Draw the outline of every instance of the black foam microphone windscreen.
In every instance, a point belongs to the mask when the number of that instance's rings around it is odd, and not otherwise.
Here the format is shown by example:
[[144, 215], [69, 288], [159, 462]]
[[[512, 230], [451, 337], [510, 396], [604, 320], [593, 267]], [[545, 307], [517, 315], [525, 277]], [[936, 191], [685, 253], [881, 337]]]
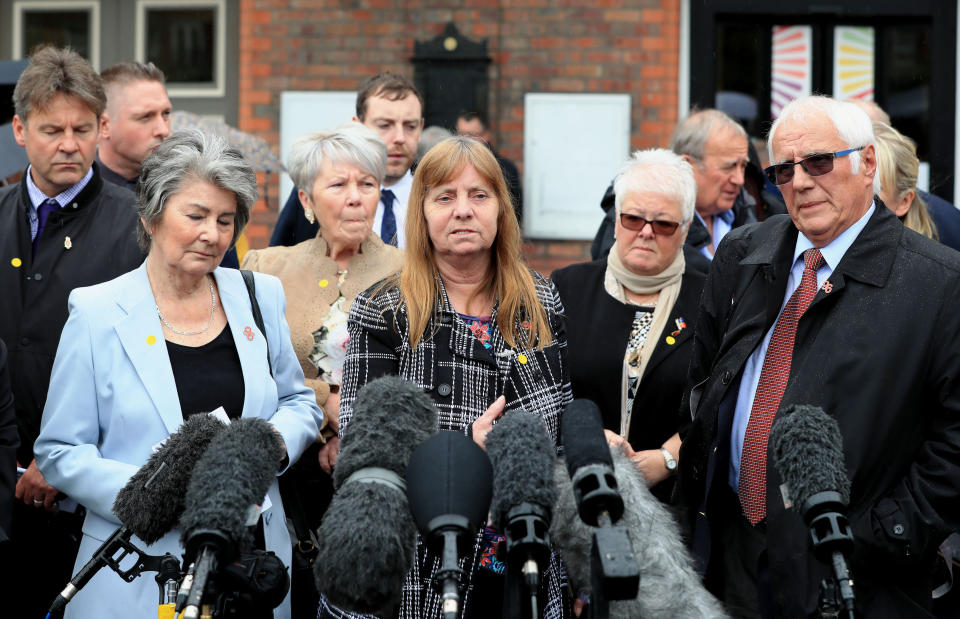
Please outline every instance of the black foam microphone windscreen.
[[486, 438], [486, 450], [493, 467], [493, 493], [491, 513], [499, 530], [504, 531], [507, 527], [507, 516], [511, 508], [527, 502], [545, 508], [548, 515], [556, 500], [556, 487], [552, 476], [556, 453], [543, 422], [537, 415], [523, 411], [513, 411], [505, 414], [492, 428]]
[[235, 420], [217, 435], [197, 462], [188, 486], [184, 511], [180, 522], [181, 540], [187, 551], [186, 556], [188, 564], [199, 550], [195, 534], [210, 530], [223, 534], [230, 542], [229, 548], [218, 548], [221, 562], [232, 560], [233, 555], [252, 541], [248, 526], [254, 506], [260, 506], [272, 482], [276, 476], [285, 451], [282, 439], [270, 423], [260, 418], [241, 418]]
[[849, 504], [850, 483], [844, 461], [842, 436], [836, 420], [818, 407], [806, 405], [791, 405], [782, 411], [772, 425], [770, 436], [771, 453], [774, 466], [788, 487], [792, 504], [799, 510], [803, 510], [809, 499], [820, 492], [831, 491], [839, 493], [842, 503]]
[[490, 461], [485, 452], [476, 443], [459, 432], [441, 431], [420, 445], [411, 456], [407, 472], [407, 489], [411, 512], [420, 531], [426, 535], [430, 532], [430, 524], [438, 518], [453, 515], [463, 518], [471, 529], [477, 529], [485, 520], [491, 503], [493, 473]]
[[417, 385], [400, 377], [388, 376], [369, 381], [357, 394], [350, 423], [343, 429], [340, 454], [334, 472], [336, 491], [318, 531], [318, 536], [322, 541], [313, 569], [318, 590], [333, 604], [346, 611], [389, 615], [400, 599], [403, 580], [411, 565], [416, 548], [416, 528], [411, 515], [404, 485], [409, 459], [416, 447], [436, 432], [437, 412], [430, 397]]
[[[120, 491], [116, 497], [113, 509], [118, 518], [137, 536], [149, 544], [153, 544], [175, 527], [184, 509], [187, 486], [196, 464], [215, 436], [227, 426], [212, 415], [198, 414], [189, 417], [176, 432], [170, 435]], [[147, 481], [152, 479], [149, 487], [145, 487]]]
[[602, 464], [612, 468], [613, 463], [605, 436], [600, 409], [594, 401], [579, 398], [573, 400], [564, 410], [561, 421], [561, 433], [567, 467], [571, 477], [582, 467], [594, 464]]

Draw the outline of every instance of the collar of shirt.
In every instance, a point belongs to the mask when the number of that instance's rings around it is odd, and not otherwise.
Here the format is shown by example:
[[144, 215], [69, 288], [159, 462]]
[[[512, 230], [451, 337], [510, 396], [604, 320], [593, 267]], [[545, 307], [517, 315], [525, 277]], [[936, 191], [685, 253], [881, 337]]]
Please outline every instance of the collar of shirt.
[[32, 179], [31, 172], [32, 166], [28, 166], [26, 174], [27, 191], [31, 202], [31, 212], [34, 216], [40, 204], [50, 198], [54, 198], [61, 207], [69, 203], [82, 191], [93, 175], [93, 171], [92, 166], [78, 183], [70, 187], [56, 196], [48, 196], [37, 187]]
[[405, 207], [408, 200], [412, 185], [413, 175], [409, 169], [395, 184], [389, 187], [381, 186], [382, 189], [388, 189], [393, 192], [396, 197], [397, 201]]
[[[819, 249], [825, 261], [826, 272], [824, 279], [835, 269], [844, 255], [864, 228], [875, 210], [875, 202], [872, 202], [866, 213], [827, 245]], [[801, 257], [803, 252], [814, 247], [813, 243], [800, 232], [797, 237], [794, 253], [794, 269], [799, 261], [802, 275], [802, 262]], [[796, 285], [800, 285], [798, 279]], [[820, 272], [824, 272], [823, 267]]]

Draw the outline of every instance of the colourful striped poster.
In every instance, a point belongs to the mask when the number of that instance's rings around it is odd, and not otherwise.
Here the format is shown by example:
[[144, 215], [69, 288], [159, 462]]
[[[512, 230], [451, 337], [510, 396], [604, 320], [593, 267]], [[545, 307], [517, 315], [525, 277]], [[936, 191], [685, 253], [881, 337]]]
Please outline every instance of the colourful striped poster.
[[776, 118], [782, 109], [792, 100], [811, 93], [812, 51], [812, 27], [808, 25], [794, 25], [792, 26], [773, 26], [772, 41], [771, 117]]
[[837, 26], [834, 30], [834, 65], [833, 96], [838, 99], [858, 98], [865, 100], [873, 100], [874, 94], [875, 67], [874, 62], [875, 38], [874, 27]]

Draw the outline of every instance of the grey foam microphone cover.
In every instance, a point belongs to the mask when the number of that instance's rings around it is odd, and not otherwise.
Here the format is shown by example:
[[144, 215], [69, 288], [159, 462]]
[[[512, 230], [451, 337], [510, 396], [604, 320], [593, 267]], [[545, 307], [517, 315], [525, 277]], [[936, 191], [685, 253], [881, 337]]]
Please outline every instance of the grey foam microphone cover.
[[487, 453], [493, 467], [493, 495], [490, 512], [498, 529], [502, 531], [506, 530], [506, 515], [511, 508], [526, 502], [541, 506], [550, 512], [556, 500], [556, 488], [553, 478], [553, 468], [556, 457], [556, 451], [539, 416], [525, 411], [512, 411], [505, 414], [488, 433], [485, 443]]
[[235, 420], [215, 437], [196, 465], [188, 486], [185, 509], [180, 522], [181, 541], [190, 551], [192, 534], [200, 530], [212, 530], [225, 533], [234, 545], [234, 553], [252, 541], [247, 524], [252, 506], [261, 504], [276, 475], [285, 451], [281, 437], [270, 423], [260, 418], [241, 418]]
[[[712, 619], [726, 616], [721, 605], [702, 585], [673, 516], [649, 491], [643, 475], [620, 449], [614, 447], [611, 451], [618, 486], [626, 508], [618, 526], [626, 528], [632, 541], [640, 569], [639, 593], [634, 600], [609, 601], [609, 618], [616, 619], [679, 617], [694, 619]], [[580, 517], [570, 476], [562, 462], [558, 460], [553, 473], [559, 493], [550, 530], [550, 538], [554, 546], [563, 556], [574, 592], [591, 587], [591, 554], [593, 534], [597, 529], [584, 524]]]
[[[195, 466], [215, 436], [225, 429], [225, 424], [210, 415], [197, 414], [189, 417], [160, 447], [130, 479], [117, 495], [113, 509], [118, 518], [136, 535], [149, 544], [153, 544], [175, 527], [184, 509], [187, 487]], [[143, 485], [159, 471], [148, 489]]]
[[845, 466], [842, 436], [836, 420], [818, 407], [806, 405], [792, 405], [783, 409], [773, 423], [769, 439], [773, 464], [784, 482], [788, 485], [792, 502], [796, 509], [802, 510], [808, 499], [819, 492], [828, 491], [838, 492], [844, 505], [849, 504], [850, 482]]

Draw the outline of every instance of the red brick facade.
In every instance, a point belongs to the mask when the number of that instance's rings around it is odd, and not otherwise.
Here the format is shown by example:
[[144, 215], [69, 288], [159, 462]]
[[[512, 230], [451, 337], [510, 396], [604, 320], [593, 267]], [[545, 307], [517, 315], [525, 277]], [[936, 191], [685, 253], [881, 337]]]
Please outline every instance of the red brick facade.
[[[490, 68], [490, 121], [497, 149], [523, 169], [523, 101], [526, 92], [624, 93], [632, 94], [632, 149], [666, 145], [677, 118], [680, 0], [240, 0], [240, 65], [239, 128], [264, 138], [279, 149], [279, 99], [283, 90], [355, 90], [365, 78], [386, 69], [413, 77], [412, 57], [414, 40], [425, 41], [438, 35], [451, 20], [463, 35], [474, 40], [486, 39], [492, 60]], [[533, 267], [543, 271], [588, 258], [588, 242], [527, 242], [523, 248]], [[269, 210], [260, 202], [247, 233], [252, 248], [266, 245], [277, 212], [276, 177], [270, 177]], [[604, 188], [597, 187], [598, 200]]]

